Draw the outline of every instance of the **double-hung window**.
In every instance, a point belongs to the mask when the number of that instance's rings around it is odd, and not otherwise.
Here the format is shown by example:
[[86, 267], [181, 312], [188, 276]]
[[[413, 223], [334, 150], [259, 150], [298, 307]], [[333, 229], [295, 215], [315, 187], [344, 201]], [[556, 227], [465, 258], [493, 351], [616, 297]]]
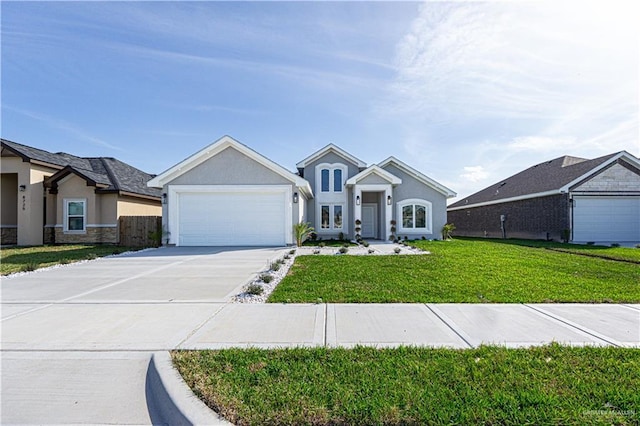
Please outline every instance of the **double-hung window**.
[[65, 199], [64, 204], [65, 216], [64, 231], [73, 232], [86, 232], [86, 200], [82, 199]]

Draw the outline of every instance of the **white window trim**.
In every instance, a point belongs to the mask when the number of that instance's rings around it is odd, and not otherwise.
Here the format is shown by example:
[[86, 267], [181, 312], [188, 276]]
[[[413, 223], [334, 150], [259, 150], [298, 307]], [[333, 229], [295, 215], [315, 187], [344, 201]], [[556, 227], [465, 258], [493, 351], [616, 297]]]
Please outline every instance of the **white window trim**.
[[[330, 194], [344, 194], [348, 173], [348, 169], [347, 165], [340, 163], [322, 163], [315, 166], [316, 183], [315, 187], [317, 196]], [[322, 191], [322, 172], [326, 168], [329, 172], [329, 191]], [[341, 191], [334, 191], [335, 185], [334, 170], [341, 170], [342, 174]]]
[[[406, 199], [396, 203], [396, 216], [397, 230], [396, 234], [411, 233], [417, 233], [432, 234], [432, 203], [423, 199]], [[417, 205], [424, 205], [426, 208], [426, 215], [425, 228], [415, 228], [415, 216], [414, 219], [414, 227], [410, 228], [403, 228], [402, 211], [402, 207], [409, 205]], [[415, 214], [415, 208], [414, 210], [414, 216]]]
[[[63, 228], [63, 232], [71, 234], [85, 234], [87, 227], [87, 198], [80, 199], [76, 199], [66, 198], [63, 199], [64, 219]], [[68, 208], [70, 202], [79, 202], [83, 204], [83, 230], [69, 230], [69, 217]]]
[[[345, 204], [341, 203], [319, 203], [317, 206], [317, 219], [318, 225], [316, 228], [316, 233], [325, 234], [340, 232], [347, 233], [345, 229], [345, 215], [346, 209]], [[342, 228], [336, 228], [334, 223], [335, 213], [334, 206], [338, 206], [342, 207]], [[322, 206], [329, 206], [329, 228], [322, 228]]]

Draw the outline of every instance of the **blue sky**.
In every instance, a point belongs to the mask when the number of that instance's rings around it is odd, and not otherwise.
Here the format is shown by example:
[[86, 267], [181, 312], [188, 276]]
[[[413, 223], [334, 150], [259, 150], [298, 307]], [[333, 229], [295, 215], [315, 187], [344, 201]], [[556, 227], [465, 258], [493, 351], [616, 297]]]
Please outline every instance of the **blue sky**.
[[159, 173], [227, 133], [292, 171], [298, 161], [331, 141], [370, 164], [395, 156], [457, 192], [461, 198], [531, 165], [566, 154], [591, 158], [622, 150], [640, 156], [639, 103], [640, 14], [632, 1], [471, 2], [2, 2], [2, 137], [55, 152], [63, 151], [82, 156], [113, 156], [151, 173]]

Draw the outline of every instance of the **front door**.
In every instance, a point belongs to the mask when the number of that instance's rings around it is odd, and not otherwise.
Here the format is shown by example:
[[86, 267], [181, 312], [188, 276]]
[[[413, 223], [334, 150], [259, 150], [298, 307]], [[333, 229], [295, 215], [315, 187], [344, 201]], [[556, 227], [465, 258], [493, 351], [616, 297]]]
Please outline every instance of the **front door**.
[[377, 204], [363, 204], [361, 209], [362, 213], [362, 238], [377, 238]]

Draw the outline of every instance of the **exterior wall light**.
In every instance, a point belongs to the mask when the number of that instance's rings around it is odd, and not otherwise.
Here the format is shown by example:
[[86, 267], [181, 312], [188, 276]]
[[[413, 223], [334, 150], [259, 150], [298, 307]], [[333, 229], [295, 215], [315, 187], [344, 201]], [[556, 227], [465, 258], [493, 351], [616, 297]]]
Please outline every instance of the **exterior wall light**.
[[26, 185], [19, 185], [19, 191], [21, 192], [25, 192], [26, 190]]
[[298, 203], [299, 199], [298, 193], [296, 192], [294, 192], [293, 195], [293, 203]]
[[162, 204], [167, 204], [167, 193], [163, 193], [162, 196]]
[[359, 195], [357, 196], [356, 197], [356, 205], [360, 205], [361, 204], [361, 200]]
[[392, 203], [392, 199], [391, 195], [388, 195], [387, 198], [387, 205], [391, 205]]

